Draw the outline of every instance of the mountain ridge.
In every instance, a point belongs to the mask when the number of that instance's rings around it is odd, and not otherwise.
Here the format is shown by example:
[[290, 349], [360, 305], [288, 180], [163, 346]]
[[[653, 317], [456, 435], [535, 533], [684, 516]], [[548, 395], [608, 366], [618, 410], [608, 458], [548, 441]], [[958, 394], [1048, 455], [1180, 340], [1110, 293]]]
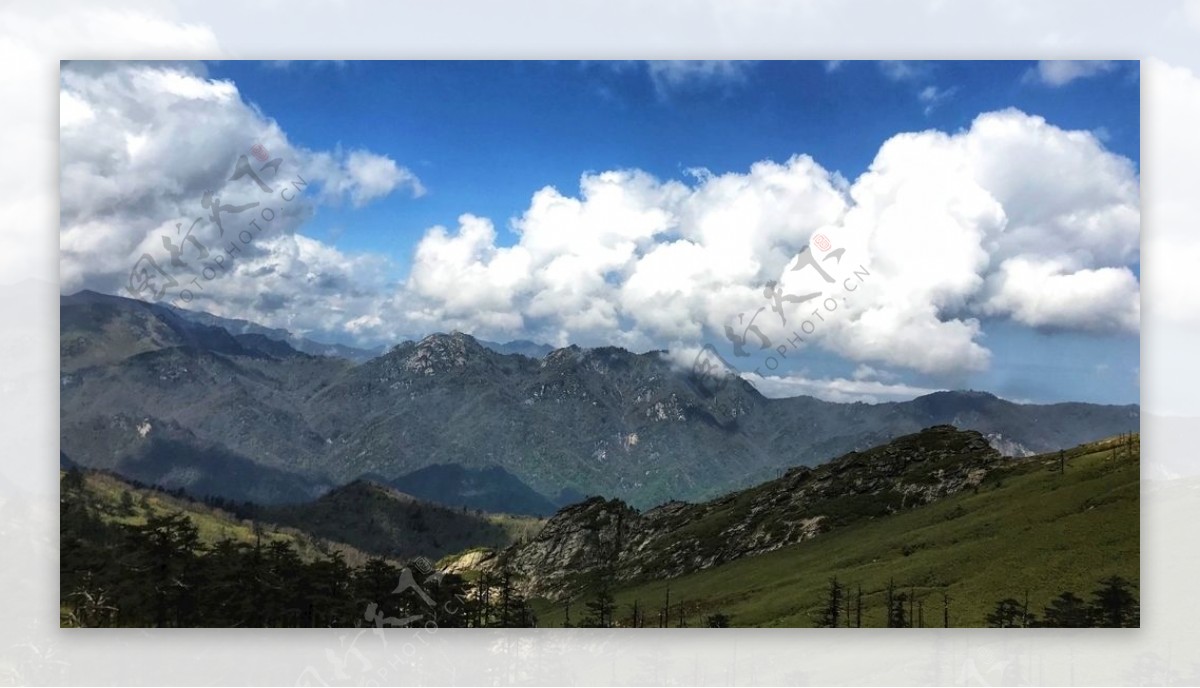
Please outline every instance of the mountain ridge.
[[814, 467], [796, 466], [775, 479], [701, 503], [669, 502], [641, 512], [620, 500], [595, 497], [558, 511], [535, 537], [505, 553], [512, 567], [525, 577], [530, 595], [558, 599], [594, 583], [597, 577], [626, 583], [648, 577], [670, 578], [796, 544], [862, 520], [877, 518], [925, 505], [966, 489], [977, 488], [990, 473], [1006, 463], [978, 432], [959, 430], [951, 426], [935, 426], [862, 452], [851, 452]]
[[[493, 352], [466, 333], [437, 334], [397, 345], [360, 365], [334, 358], [290, 354], [290, 349], [207, 329], [169, 337], [171, 314], [118, 296], [78, 300], [62, 298], [64, 361], [61, 389], [62, 450], [79, 464], [119, 470], [156, 431], [137, 437], [134, 427], [179, 425], [203, 444], [316, 485], [340, 485], [367, 474], [390, 480], [432, 464], [457, 464], [473, 470], [496, 464], [542, 495], [599, 494], [626, 499], [643, 508], [674, 499], [703, 499], [776, 477], [783, 467], [817, 462], [946, 422], [978, 431], [1023, 452], [1047, 451], [1138, 428], [1139, 408], [1080, 404], [1025, 406], [984, 393], [941, 392], [905, 402], [839, 404], [808, 397], [768, 399], [739, 377], [719, 390], [707, 390], [659, 352], [634, 353], [615, 347], [555, 349], [540, 359]], [[296, 491], [275, 501], [296, 501], [311, 497], [310, 491]], [[112, 425], [116, 417], [130, 419], [99, 435], [89, 428]], [[111, 351], [90, 352], [111, 342], [121, 344]]]

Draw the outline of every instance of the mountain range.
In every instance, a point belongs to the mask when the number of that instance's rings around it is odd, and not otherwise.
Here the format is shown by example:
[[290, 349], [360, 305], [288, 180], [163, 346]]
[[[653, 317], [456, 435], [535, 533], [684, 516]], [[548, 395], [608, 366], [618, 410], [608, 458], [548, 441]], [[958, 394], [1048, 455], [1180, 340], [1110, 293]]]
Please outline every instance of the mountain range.
[[[469, 473], [500, 469], [514, 478], [507, 491], [526, 514], [590, 494], [620, 499], [639, 510], [673, 500], [702, 500], [778, 477], [782, 470], [865, 449], [937, 424], [973, 430], [1008, 455], [1050, 451], [1139, 428], [1140, 407], [1069, 403], [1045, 405], [1016, 404], [982, 392], [940, 392], [904, 402], [841, 404], [808, 397], [769, 399], [739, 378], [713, 393], [658, 351], [638, 354], [614, 347], [553, 349], [540, 357], [495, 351], [465, 333], [438, 334], [403, 343], [360, 361], [329, 350], [307, 354], [278, 332], [230, 321], [114, 296], [85, 292], [61, 298], [61, 451], [76, 465], [109, 470], [144, 482], [268, 504], [308, 500], [363, 477], [430, 491], [425, 497], [453, 506], [469, 506], [461, 495], [471, 493]], [[550, 498], [535, 508], [530, 493]]]

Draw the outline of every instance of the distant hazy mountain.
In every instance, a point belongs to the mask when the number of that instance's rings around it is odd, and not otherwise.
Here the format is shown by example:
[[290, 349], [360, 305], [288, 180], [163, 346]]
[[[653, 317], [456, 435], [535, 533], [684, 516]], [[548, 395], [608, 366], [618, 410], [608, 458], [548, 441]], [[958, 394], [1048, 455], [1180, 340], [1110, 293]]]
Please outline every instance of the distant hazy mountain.
[[163, 306], [87, 291], [60, 298], [60, 355], [61, 371], [67, 372], [86, 367], [119, 362], [142, 353], [176, 347], [188, 347], [217, 354], [252, 355], [226, 329], [194, 322], [179, 316], [180, 311]]
[[[388, 350], [387, 346], [364, 348], [340, 344], [323, 343], [295, 335], [284, 329], [267, 327], [242, 319], [231, 319], [213, 315], [205, 312], [182, 309], [174, 309], [179, 316], [196, 323], [223, 328], [237, 337], [256, 335], [272, 341], [285, 343], [299, 352], [314, 355], [338, 357], [360, 363], [382, 355]], [[504, 343], [479, 340], [480, 344], [493, 351], [503, 354], [517, 354], [533, 358], [541, 358], [554, 350], [551, 346], [526, 340], [515, 340]], [[412, 341], [411, 337], [401, 336], [401, 340]]]
[[390, 484], [400, 491], [424, 500], [452, 506], [463, 506], [488, 512], [541, 516], [547, 516], [555, 512], [558, 506], [500, 466], [490, 466], [478, 469], [469, 468], [456, 464], [438, 464], [425, 467], [391, 480]]
[[[494, 352], [465, 334], [434, 335], [396, 347], [357, 366], [343, 359], [290, 353], [286, 348], [183, 319], [164, 308], [116, 297], [75, 295], [61, 301], [63, 375], [61, 385], [62, 450], [80, 465], [194, 481], [216, 494], [244, 493], [251, 477], [277, 501], [308, 499], [314, 490], [373, 474], [388, 482], [429, 466], [449, 463], [476, 470], [498, 465], [541, 495], [620, 497], [640, 509], [672, 499], [701, 499], [776, 477], [783, 466], [810, 465], [938, 424], [976, 430], [1015, 452], [1047, 451], [1139, 428], [1139, 407], [1084, 404], [1020, 405], [980, 392], [942, 392], [906, 402], [873, 405], [829, 403], [810, 397], [768, 399], [737, 378], [713, 395], [658, 353], [635, 354], [615, 347], [557, 349], [540, 359]], [[161, 450], [160, 436], [194, 450]], [[216, 465], [244, 466], [230, 479]]]
[[283, 342], [299, 352], [314, 355], [338, 357], [357, 362], [362, 362], [382, 354], [387, 347], [381, 346], [368, 349], [339, 344], [332, 344], [319, 342], [293, 334], [287, 330], [279, 328], [269, 328], [246, 320], [225, 318], [204, 312], [179, 309], [177, 311], [181, 317], [201, 324], [220, 327], [235, 335], [259, 335], [273, 341]]

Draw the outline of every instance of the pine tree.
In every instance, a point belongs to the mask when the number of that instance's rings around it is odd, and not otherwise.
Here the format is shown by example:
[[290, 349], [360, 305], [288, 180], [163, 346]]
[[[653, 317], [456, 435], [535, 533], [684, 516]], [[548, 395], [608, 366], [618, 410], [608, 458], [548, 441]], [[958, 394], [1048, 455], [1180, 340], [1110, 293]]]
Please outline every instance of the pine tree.
[[1042, 626], [1060, 628], [1079, 628], [1093, 626], [1092, 611], [1086, 601], [1078, 597], [1073, 593], [1068, 591], [1062, 593], [1056, 598], [1044, 609], [1043, 614]]
[[863, 598], [861, 582], [857, 587], [856, 614], [856, 627], [861, 629], [862, 625]]
[[477, 581], [475, 591], [476, 602], [475, 627], [484, 627], [492, 625], [492, 607], [491, 603], [493, 576], [490, 572], [484, 571], [480, 575]]
[[888, 627], [897, 628], [905, 628], [911, 626], [911, 618], [907, 612], [908, 594], [901, 592], [895, 593], [891, 596], [892, 604], [888, 614]]
[[1013, 628], [1018, 626], [1022, 614], [1021, 609], [1021, 604], [1016, 600], [1012, 598], [1006, 598], [997, 602], [995, 607], [992, 612], [987, 615], [986, 620], [987, 627], [1000, 628]]
[[181, 513], [149, 517], [144, 525], [128, 526], [129, 540], [133, 550], [129, 561], [131, 582], [139, 579], [152, 596], [149, 602], [152, 609], [151, 615], [156, 626], [189, 626], [195, 607], [195, 593], [198, 582], [194, 556], [199, 548], [198, 530], [189, 517]]
[[65, 495], [69, 493], [70, 495], [77, 496], [83, 493], [85, 488], [85, 479], [83, 473], [77, 467], [73, 467], [65, 472], [60, 482], [60, 489]]
[[1101, 586], [1092, 593], [1091, 609], [1095, 625], [1102, 627], [1138, 627], [1140, 623], [1140, 610], [1137, 598], [1132, 591], [1132, 584], [1122, 577], [1113, 575], [1101, 581]]
[[730, 617], [723, 613], [717, 612], [706, 617], [704, 621], [706, 627], [715, 628], [726, 628], [730, 627]]
[[665, 628], [669, 623], [670, 595], [670, 584], [668, 583], [666, 587], [664, 605], [660, 613], [660, 627]]
[[841, 610], [844, 594], [844, 587], [837, 580], [836, 576], [830, 579], [827, 594], [826, 601], [817, 624], [820, 627], [839, 627], [841, 616]]
[[502, 567], [499, 577], [499, 584], [498, 599], [499, 605], [497, 626], [504, 628], [514, 628], [531, 627], [536, 625], [532, 610], [524, 596], [520, 594], [516, 587], [516, 582], [519, 577], [507, 563]]
[[119, 507], [119, 512], [121, 516], [129, 517], [135, 514], [135, 503], [132, 494], [127, 490], [121, 492]]
[[886, 591], [885, 603], [886, 625], [888, 628], [893, 627], [893, 611], [895, 599], [895, 590], [894, 579], [890, 579]]
[[606, 628], [612, 627], [612, 616], [616, 607], [614, 599], [606, 582], [597, 589], [594, 599], [585, 605], [589, 612], [581, 624], [583, 627]]

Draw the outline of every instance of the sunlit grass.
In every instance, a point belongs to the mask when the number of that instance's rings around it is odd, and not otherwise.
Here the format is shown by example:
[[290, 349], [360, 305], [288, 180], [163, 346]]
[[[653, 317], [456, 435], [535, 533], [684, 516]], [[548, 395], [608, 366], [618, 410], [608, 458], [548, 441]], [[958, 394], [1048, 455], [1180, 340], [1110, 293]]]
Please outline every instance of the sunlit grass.
[[[729, 615], [734, 626], [811, 627], [833, 576], [848, 587], [851, 598], [863, 587], [863, 626], [885, 626], [884, 601], [889, 580], [921, 602], [925, 626], [943, 625], [943, 593], [948, 594], [950, 626], [981, 626], [997, 600], [1008, 596], [1023, 601], [1028, 592], [1030, 609], [1037, 612], [1062, 591], [1071, 590], [1085, 598], [1101, 578], [1115, 574], [1137, 582], [1139, 575], [1139, 464], [1136, 434], [1133, 455], [1114, 458], [1111, 439], [1070, 452], [1065, 474], [1059, 475], [1057, 453], [1022, 461], [986, 480], [977, 493], [966, 492], [918, 509], [845, 527], [793, 546], [674, 579], [624, 587], [615, 591], [619, 622], [629, 626], [635, 600], [645, 612], [646, 625], [655, 627], [670, 585], [671, 626], [678, 625], [681, 602], [685, 625], [703, 626], [705, 616], [719, 611]], [[534, 605], [541, 627], [563, 624], [563, 604], [539, 600]], [[572, 603], [572, 620], [577, 623], [584, 612], [585, 596]]]

